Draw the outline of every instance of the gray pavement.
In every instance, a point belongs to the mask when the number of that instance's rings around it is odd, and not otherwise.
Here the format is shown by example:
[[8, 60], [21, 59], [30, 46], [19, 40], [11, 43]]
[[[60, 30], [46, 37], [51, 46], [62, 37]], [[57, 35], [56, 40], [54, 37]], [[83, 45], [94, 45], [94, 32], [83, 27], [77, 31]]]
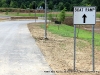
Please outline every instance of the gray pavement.
[[[55, 75], [52, 73], [46, 73], [43, 71], [51, 71], [51, 68], [50, 68], [45, 60], [45, 59], [40, 50], [36, 44], [34, 39], [31, 36], [29, 31], [27, 27], [27, 23], [29, 23], [33, 22], [32, 20], [30, 21], [10, 21], [0, 22], [0, 75]], [[42, 20], [38, 20], [38, 22], [45, 22]]]

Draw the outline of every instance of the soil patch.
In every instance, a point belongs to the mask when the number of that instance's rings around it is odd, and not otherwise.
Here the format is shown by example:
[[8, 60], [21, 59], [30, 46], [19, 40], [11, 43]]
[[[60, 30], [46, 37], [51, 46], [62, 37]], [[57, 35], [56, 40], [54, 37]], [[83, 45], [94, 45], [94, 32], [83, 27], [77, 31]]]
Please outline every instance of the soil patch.
[[38, 19], [38, 17], [11, 17], [11, 20], [16, 19]]
[[9, 19], [6, 19], [0, 18], [0, 22], [8, 20]]
[[[49, 65], [52, 69], [55, 74], [58, 75], [100, 75], [100, 72], [91, 72], [92, 70], [92, 58], [91, 45], [86, 41], [77, 39], [77, 48], [76, 55], [77, 53], [76, 60], [77, 58], [76, 63], [76, 68], [77, 72], [73, 72], [73, 41], [74, 43], [73, 38], [59, 36], [55, 34], [50, 33], [52, 32], [47, 32], [48, 40], [44, 40], [44, 29], [43, 29], [39, 26], [43, 23], [36, 23], [38, 24], [33, 23], [29, 23], [31, 24], [28, 24], [28, 27], [30, 31], [32, 36], [36, 39], [36, 42], [40, 49]], [[99, 50], [95, 50], [95, 69], [96, 71], [100, 71], [100, 52]]]

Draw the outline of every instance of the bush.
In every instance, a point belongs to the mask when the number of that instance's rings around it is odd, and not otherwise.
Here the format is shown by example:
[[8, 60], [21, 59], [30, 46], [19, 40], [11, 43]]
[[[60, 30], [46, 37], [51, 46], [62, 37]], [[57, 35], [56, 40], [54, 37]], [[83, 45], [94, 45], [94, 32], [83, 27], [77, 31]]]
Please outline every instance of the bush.
[[48, 19], [51, 20], [52, 20], [52, 16], [51, 12], [48, 16]]
[[58, 20], [62, 22], [65, 20], [66, 15], [65, 10], [66, 12], [66, 8], [64, 8], [60, 13], [58, 16]]

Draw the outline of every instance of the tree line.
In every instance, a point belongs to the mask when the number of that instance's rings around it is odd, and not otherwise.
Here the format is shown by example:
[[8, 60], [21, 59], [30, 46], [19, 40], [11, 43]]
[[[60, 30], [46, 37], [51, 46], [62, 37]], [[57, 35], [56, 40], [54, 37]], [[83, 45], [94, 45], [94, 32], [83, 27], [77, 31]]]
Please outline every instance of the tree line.
[[[68, 11], [73, 11], [73, 6], [96, 6], [97, 7], [97, 11], [100, 11], [100, 3], [99, 5], [100, 1], [100, 0], [47, 0], [47, 3], [48, 9], [53, 10], [63, 10], [65, 7], [67, 10]], [[45, 0], [0, 0], [0, 7], [5, 8], [17, 8], [28, 9], [26, 8], [33, 9], [37, 9], [41, 8], [45, 9]]]

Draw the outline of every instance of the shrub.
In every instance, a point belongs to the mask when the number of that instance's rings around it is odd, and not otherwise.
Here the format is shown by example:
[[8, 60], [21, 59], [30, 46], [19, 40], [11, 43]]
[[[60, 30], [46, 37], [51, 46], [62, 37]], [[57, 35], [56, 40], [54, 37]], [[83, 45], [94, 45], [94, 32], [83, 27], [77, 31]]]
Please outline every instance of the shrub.
[[66, 16], [66, 11], [65, 13], [66, 9], [65, 7], [60, 13], [58, 16], [58, 20], [62, 22], [64, 21]]

